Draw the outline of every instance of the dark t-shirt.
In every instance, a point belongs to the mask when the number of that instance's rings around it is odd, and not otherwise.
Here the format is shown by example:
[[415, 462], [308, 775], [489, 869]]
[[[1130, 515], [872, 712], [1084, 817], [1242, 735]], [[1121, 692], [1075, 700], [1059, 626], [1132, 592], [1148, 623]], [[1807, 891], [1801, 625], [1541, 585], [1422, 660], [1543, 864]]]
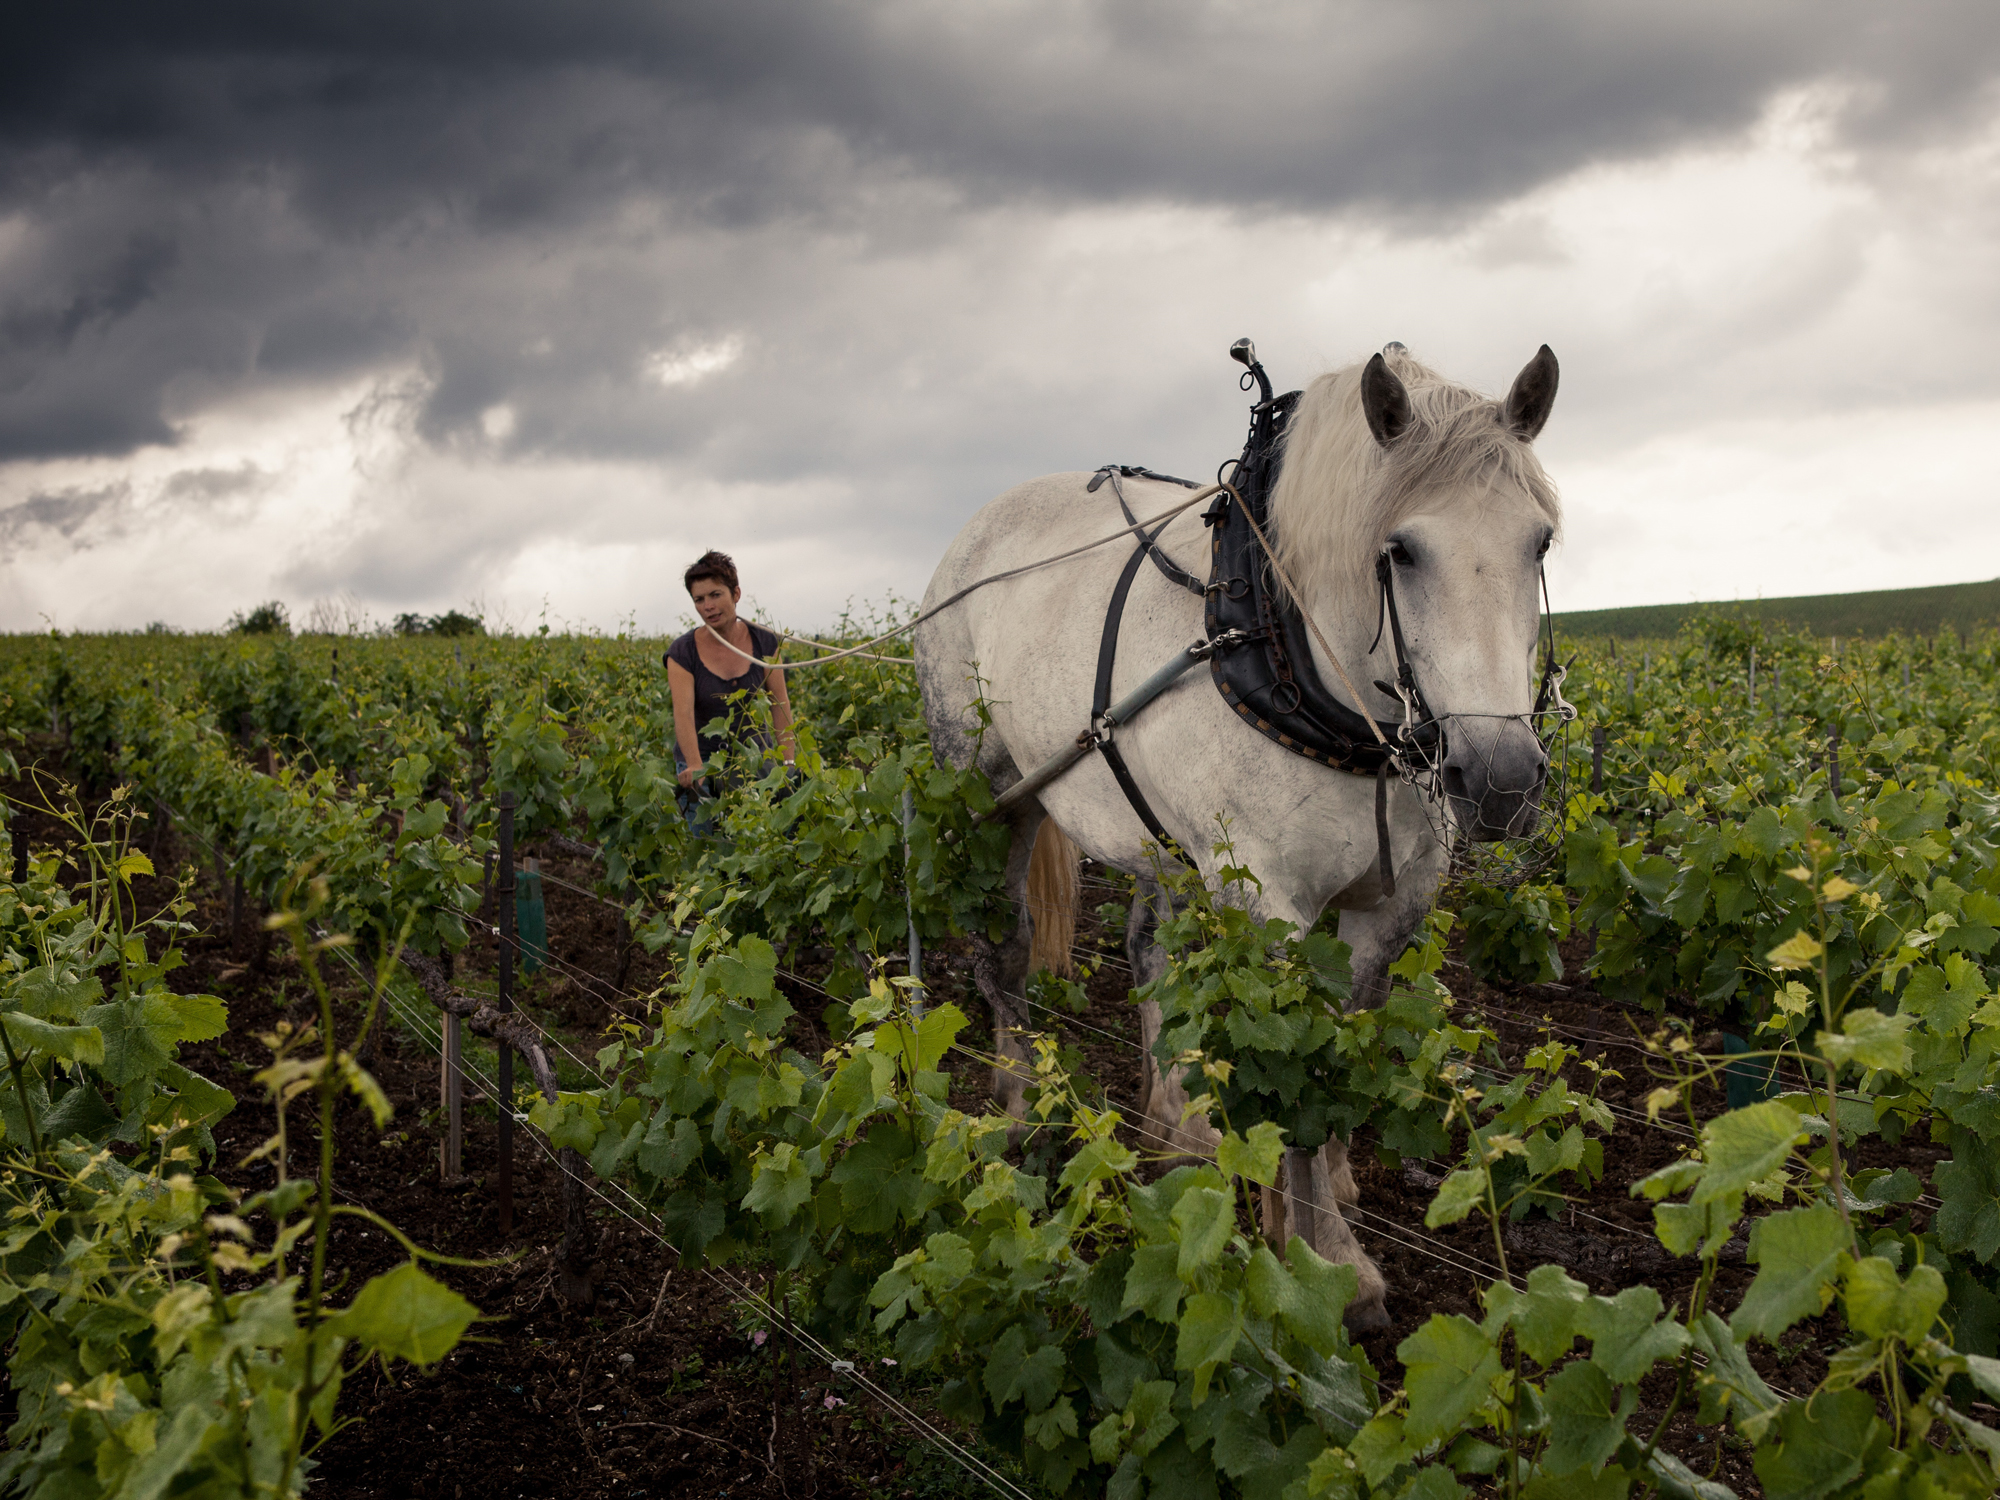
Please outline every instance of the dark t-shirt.
[[[737, 658], [745, 670], [737, 677], [719, 677], [702, 660], [696, 644], [696, 632], [691, 631], [674, 640], [665, 655], [688, 671], [694, 679], [694, 719], [700, 754], [705, 762], [731, 739], [752, 739], [761, 744], [762, 738], [751, 733], [742, 705], [733, 706], [726, 701], [732, 694], [745, 691], [758, 692], [765, 688], [765, 668]], [[748, 624], [752, 654], [766, 661], [774, 658], [779, 645], [778, 636], [755, 623]], [[703, 728], [716, 718], [729, 718], [732, 727], [729, 736], [719, 737], [700, 733]]]

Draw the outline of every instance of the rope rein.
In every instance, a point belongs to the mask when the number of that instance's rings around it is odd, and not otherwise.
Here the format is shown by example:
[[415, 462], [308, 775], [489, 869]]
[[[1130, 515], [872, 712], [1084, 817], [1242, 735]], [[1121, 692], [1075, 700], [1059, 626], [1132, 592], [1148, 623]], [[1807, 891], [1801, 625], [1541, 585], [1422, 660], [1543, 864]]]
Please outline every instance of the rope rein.
[[[1206, 487], [1180, 503], [1132, 525], [1065, 552], [976, 580], [935, 606], [890, 631], [852, 647], [843, 649], [807, 638], [784, 636], [786, 640], [810, 645], [833, 653], [807, 662], [791, 663], [766, 661], [726, 640], [710, 626], [703, 626], [714, 639], [742, 659], [768, 669], [794, 671], [825, 665], [848, 656], [866, 656], [868, 648], [901, 636], [985, 586], [1059, 563], [1171, 519], [1229, 487], [1218, 484]], [[911, 658], [875, 657], [871, 659], [908, 663]]]

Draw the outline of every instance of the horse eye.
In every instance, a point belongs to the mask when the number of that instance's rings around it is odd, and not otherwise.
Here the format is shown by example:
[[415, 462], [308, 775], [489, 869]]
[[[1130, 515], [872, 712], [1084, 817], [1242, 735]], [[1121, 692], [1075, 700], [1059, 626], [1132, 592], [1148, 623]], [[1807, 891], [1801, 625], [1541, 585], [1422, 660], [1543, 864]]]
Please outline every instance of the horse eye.
[[1543, 559], [1547, 556], [1551, 546], [1552, 538], [1544, 536], [1538, 548], [1536, 555], [1538, 560]]
[[1392, 561], [1398, 565], [1407, 566], [1414, 564], [1414, 558], [1405, 543], [1398, 539], [1391, 539], [1388, 548]]

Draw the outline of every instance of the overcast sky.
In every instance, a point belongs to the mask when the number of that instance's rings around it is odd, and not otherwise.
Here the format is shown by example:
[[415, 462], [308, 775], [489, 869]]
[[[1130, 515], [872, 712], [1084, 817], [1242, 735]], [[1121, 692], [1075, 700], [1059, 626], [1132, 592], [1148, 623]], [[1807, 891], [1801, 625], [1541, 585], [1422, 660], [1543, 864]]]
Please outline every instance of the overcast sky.
[[374, 616], [472, 606], [497, 623], [669, 629], [685, 611], [679, 568], [708, 545], [734, 552], [762, 617], [814, 629], [852, 600], [919, 594], [949, 537], [986, 498], [1033, 474], [1122, 460], [1203, 478], [1239, 447], [1246, 413], [1225, 349], [1249, 333], [1283, 388], [1397, 338], [1454, 377], [1499, 393], [1542, 341], [1562, 359], [1562, 392], [1540, 448], [1567, 501], [1567, 538], [1550, 572], [1559, 609], [1916, 585], [2000, 575], [1995, 437], [2000, 431], [2000, 10], [1989, 4], [1198, 3], [1193, 0], [971, 0], [696, 4], [154, 3], [25, 11], [0, 58], [0, 629], [214, 626], [262, 598]]

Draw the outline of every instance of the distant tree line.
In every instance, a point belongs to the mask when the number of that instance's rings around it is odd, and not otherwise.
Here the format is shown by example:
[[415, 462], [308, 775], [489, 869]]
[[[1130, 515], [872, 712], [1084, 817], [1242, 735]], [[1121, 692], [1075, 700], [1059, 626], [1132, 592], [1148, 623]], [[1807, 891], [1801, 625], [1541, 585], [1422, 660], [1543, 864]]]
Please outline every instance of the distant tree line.
[[[485, 634], [482, 617], [453, 609], [441, 614], [427, 616], [414, 612], [400, 613], [386, 631], [377, 625], [375, 633], [400, 635], [472, 636]], [[272, 600], [232, 615], [227, 626], [228, 633], [243, 635], [292, 635], [293, 629], [286, 606], [282, 601]], [[171, 628], [161, 624], [148, 627], [149, 633], [164, 633]]]

